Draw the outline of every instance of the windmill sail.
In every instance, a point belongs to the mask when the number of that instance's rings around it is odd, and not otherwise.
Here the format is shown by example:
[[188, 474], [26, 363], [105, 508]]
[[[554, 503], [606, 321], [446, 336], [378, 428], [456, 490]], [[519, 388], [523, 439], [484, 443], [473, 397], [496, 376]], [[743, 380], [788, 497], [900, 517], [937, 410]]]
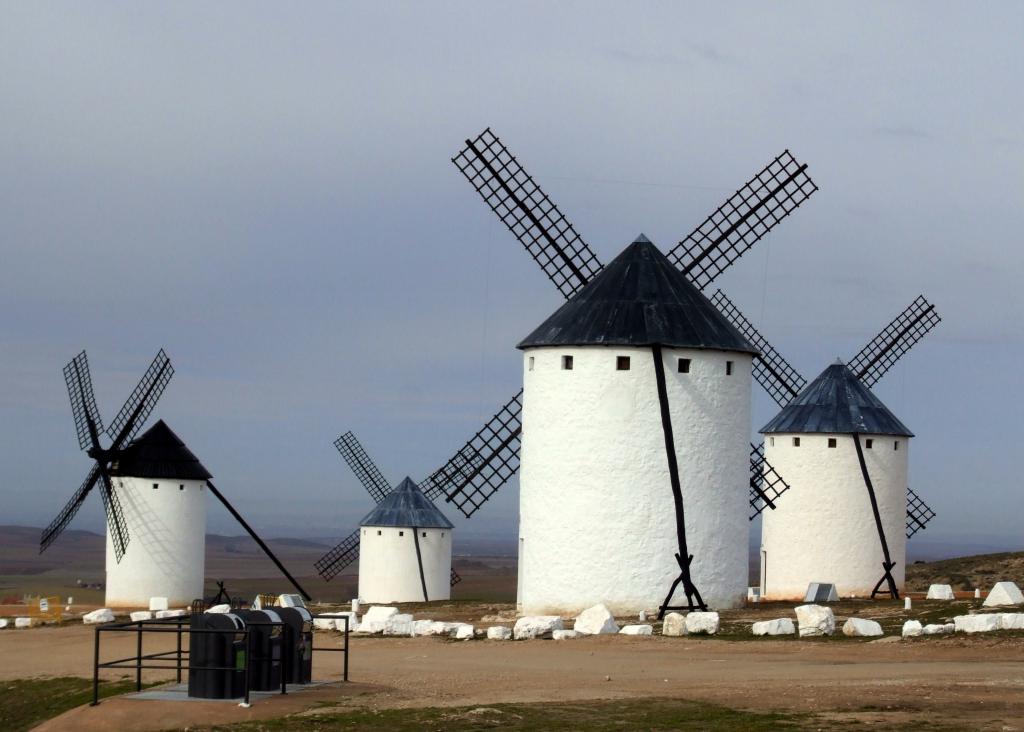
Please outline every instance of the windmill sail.
[[495, 134], [488, 127], [475, 139], [466, 141], [466, 147], [451, 160], [493, 211], [520, 242], [565, 297], [569, 298], [585, 285], [601, 268], [601, 263], [568, 220]]
[[925, 529], [927, 525], [936, 515], [934, 511], [921, 499], [919, 495], [908, 486], [907, 493], [906, 537], [909, 539], [917, 533]]
[[923, 296], [919, 296], [901, 313], [895, 318], [848, 363], [850, 370], [869, 388], [879, 381], [897, 361], [941, 321], [933, 305], [926, 300]]
[[129, 538], [128, 528], [120, 502], [108, 475], [103, 471], [101, 475], [103, 484], [100, 489], [100, 493], [106, 515], [109, 533], [117, 562], [120, 561], [127, 549]]
[[165, 352], [161, 349], [106, 431], [108, 436], [115, 441], [111, 449], [119, 449], [136, 435], [148, 418], [173, 375], [174, 370]]
[[103, 431], [102, 421], [96, 403], [86, 354], [84, 350], [65, 366], [63, 372], [69, 396], [80, 448], [84, 450], [94, 446], [90, 425], [96, 432]]
[[706, 287], [818, 189], [806, 172], [807, 164], [799, 164], [787, 149], [746, 183], [681, 242], [667, 254], [669, 258], [701, 291]]
[[748, 518], [752, 520], [766, 508], [776, 509], [775, 503], [781, 495], [790, 489], [789, 485], [765, 458], [762, 444], [757, 446], [752, 443], [749, 461], [750, 474], [749, 479], [749, 502], [754, 512]]
[[380, 503], [391, 491], [392, 487], [372, 460], [352, 432], [348, 431], [342, 435], [333, 443], [349, 467], [376, 503]]
[[358, 559], [359, 555], [359, 530], [358, 528], [351, 533], [314, 563], [314, 567], [323, 579], [329, 581], [345, 568]]

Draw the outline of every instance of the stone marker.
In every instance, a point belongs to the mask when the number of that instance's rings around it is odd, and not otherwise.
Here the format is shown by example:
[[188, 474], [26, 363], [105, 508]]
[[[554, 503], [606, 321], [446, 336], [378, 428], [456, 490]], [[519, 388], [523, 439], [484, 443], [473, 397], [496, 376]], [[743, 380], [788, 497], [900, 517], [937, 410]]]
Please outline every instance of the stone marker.
[[1003, 581], [996, 584], [988, 594], [983, 604], [984, 607], [988, 607], [1014, 605], [1019, 605], [1024, 604], [1024, 595], [1015, 583], [1007, 581]]
[[758, 636], [769, 635], [773, 636], [778, 635], [792, 635], [796, 633], [796, 629], [792, 620], [788, 618], [755, 622], [752, 627], [752, 631], [753, 635]]
[[332, 618], [314, 618], [313, 623], [314, 630], [318, 630], [329, 631], [336, 630], [336, 621]]
[[113, 613], [109, 608], [101, 608], [88, 613], [83, 616], [83, 624], [99, 624], [112, 622], [116, 619]]
[[398, 614], [398, 608], [389, 606], [371, 606], [364, 615], [362, 621], [355, 632], [364, 633], [376, 633], [383, 632], [388, 619]]
[[396, 613], [388, 617], [384, 622], [383, 635], [388, 636], [411, 636], [413, 631], [413, 616], [410, 614], [398, 614]]
[[136, 622], [150, 620], [153, 618], [153, 613], [149, 611], [135, 611], [130, 613], [130, 617], [131, 621]]
[[795, 608], [797, 620], [799, 637], [807, 637], [833, 635], [835, 628], [835, 620], [833, 612], [830, 608], [814, 605], [803, 605]]
[[487, 638], [490, 640], [501, 640], [503, 641], [512, 639], [512, 630], [505, 626], [494, 626], [487, 629]]
[[747, 602], [758, 602], [760, 598], [760, 587], [747, 587]]
[[881, 625], [875, 621], [867, 619], [851, 617], [843, 624], [842, 631], [844, 635], [854, 637], [871, 637], [884, 635]]
[[687, 635], [685, 618], [682, 614], [675, 612], [671, 612], [665, 615], [663, 622], [663, 636], [677, 637]]
[[952, 622], [947, 624], [929, 624], [925, 626], [922, 631], [922, 635], [934, 635], [951, 634], [955, 631], [955, 626]]
[[560, 616], [524, 616], [516, 621], [513, 631], [514, 636], [516, 640], [550, 637], [553, 631], [563, 629], [563, 623]]
[[350, 607], [352, 613], [357, 614], [361, 611], [361, 600], [357, 598], [351, 600], [351, 609]]
[[460, 624], [455, 630], [454, 637], [459, 640], [470, 640], [474, 638], [474, 626], [467, 624]]
[[578, 633], [587, 635], [604, 634], [613, 634], [618, 632], [619, 627], [609, 609], [603, 604], [599, 604], [585, 610], [575, 619], [574, 628]]
[[698, 612], [694, 611], [688, 613], [685, 617], [685, 625], [687, 633], [691, 635], [702, 634], [711, 635], [716, 633], [719, 629], [720, 623], [719, 614], [716, 612]]
[[981, 598], [981, 593], [980, 588], [976, 588], [974, 592], [974, 596], [976, 600]]
[[35, 625], [33, 618], [25, 617], [16, 617], [15, 620], [14, 627], [19, 629], [24, 628], [29, 628]]
[[1001, 629], [1008, 630], [1024, 630], [1024, 613], [1000, 613], [1001, 619]]
[[182, 609], [174, 609], [172, 610], [160, 610], [155, 612], [155, 618], [158, 619], [182, 617], [186, 616], [186, 610]]
[[169, 610], [168, 598], [164, 597], [151, 597], [149, 603], [149, 610], [154, 611]]
[[651, 636], [653, 633], [653, 627], [648, 624], [638, 624], [634, 625], [628, 625], [623, 627], [619, 632], [620, 634], [640, 636]]
[[578, 638], [581, 634], [575, 630], [561, 629], [563, 630], [554, 630], [552, 633], [553, 640], [565, 640]]
[[902, 631], [902, 638], [922, 636], [923, 631], [922, 624], [916, 620], [908, 620], [903, 624]]
[[295, 608], [304, 608], [306, 607], [302, 596], [298, 594], [282, 594], [278, 596], [278, 604], [280, 607]]
[[905, 596], [904, 601], [904, 610], [911, 610], [912, 608], [912, 600], [910, 596]]
[[953, 619], [956, 632], [972, 633], [993, 631], [1001, 628], [1002, 619], [1000, 614], [995, 613], [991, 614], [982, 614], [957, 616]]
[[955, 595], [951, 585], [945, 584], [933, 584], [929, 586], [929, 588], [925, 599], [934, 600], [955, 600]]
[[8, 626], [9, 622], [7, 618], [0, 618], [0, 629], [4, 629]]
[[805, 603], [834, 602], [840, 600], [834, 584], [811, 582], [808, 587], [804, 600]]
[[223, 603], [221, 604], [215, 605], [207, 609], [205, 612], [209, 613], [220, 614], [230, 614], [232, 609], [230, 605], [231, 604]]

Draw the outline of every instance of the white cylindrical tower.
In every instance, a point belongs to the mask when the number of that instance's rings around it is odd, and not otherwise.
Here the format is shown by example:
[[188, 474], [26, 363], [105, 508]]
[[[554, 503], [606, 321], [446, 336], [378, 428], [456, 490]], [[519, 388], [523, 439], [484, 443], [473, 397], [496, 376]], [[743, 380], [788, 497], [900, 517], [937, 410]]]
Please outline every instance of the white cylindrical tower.
[[[676, 519], [654, 355], [659, 348], [684, 507], [686, 538], [694, 584], [710, 607], [733, 607], [744, 602], [748, 576], [747, 484], [751, 389], [751, 347], [655, 246], [642, 236], [518, 346], [525, 352], [521, 455], [519, 605], [526, 614], [572, 614], [597, 603], [605, 603], [613, 612], [624, 613], [659, 607], [679, 573]], [[686, 602], [680, 586], [672, 603]]]
[[129, 539], [126, 551], [118, 563], [108, 529], [106, 556], [106, 604], [110, 607], [148, 607], [151, 596], [166, 597], [172, 606], [185, 607], [195, 599], [202, 598], [205, 577], [206, 481], [211, 476], [197, 459], [163, 421], [159, 421], [124, 450], [111, 467], [113, 486], [122, 508]]
[[[899, 590], [903, 590], [906, 558], [906, 496], [910, 432], [844, 365], [836, 364], [827, 369], [765, 427], [765, 460], [791, 487], [777, 500], [775, 509], [763, 511], [760, 565], [762, 598], [768, 600], [801, 600], [811, 582], [834, 583], [840, 596], [868, 597], [884, 574], [882, 544], [854, 440], [856, 432], [876, 500], [890, 559], [895, 565], [891, 573]], [[887, 582], [880, 589], [887, 592]]]
[[360, 548], [358, 594], [360, 599], [370, 603], [419, 602], [450, 599], [451, 576], [452, 524], [420, 490], [412, 480], [407, 477], [360, 522]]

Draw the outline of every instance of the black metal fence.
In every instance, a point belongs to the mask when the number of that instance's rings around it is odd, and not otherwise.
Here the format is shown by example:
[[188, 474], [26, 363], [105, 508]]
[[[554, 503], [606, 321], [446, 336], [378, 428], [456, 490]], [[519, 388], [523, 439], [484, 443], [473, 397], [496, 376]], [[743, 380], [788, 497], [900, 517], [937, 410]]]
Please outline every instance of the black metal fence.
[[[291, 635], [293, 631], [285, 622], [275, 621], [259, 623], [247, 622], [243, 629], [220, 629], [194, 628], [190, 626], [191, 615], [95, 626], [92, 706], [99, 705], [99, 674], [101, 669], [135, 669], [136, 691], [142, 691], [142, 670], [174, 671], [177, 683], [182, 683], [182, 671], [243, 671], [245, 683], [243, 703], [250, 704], [251, 681], [254, 662], [279, 666], [281, 679], [280, 693], [286, 695], [290, 653], [282, 652], [279, 659], [257, 656], [253, 651], [253, 633], [249, 626], [263, 626], [280, 627], [288, 645], [295, 642]], [[244, 669], [233, 666], [192, 666], [188, 648], [183, 647], [182, 636], [210, 634], [228, 637], [242, 637], [246, 651]], [[105, 633], [134, 633], [136, 637], [135, 655], [101, 662], [101, 639]], [[344, 654], [343, 681], [349, 681], [350, 629], [350, 616], [338, 614], [312, 615], [311, 623], [317, 619], [344, 620], [344, 642], [341, 648], [310, 647], [310, 652], [340, 652]], [[154, 634], [175, 634], [175, 650], [144, 653], [144, 637]]]

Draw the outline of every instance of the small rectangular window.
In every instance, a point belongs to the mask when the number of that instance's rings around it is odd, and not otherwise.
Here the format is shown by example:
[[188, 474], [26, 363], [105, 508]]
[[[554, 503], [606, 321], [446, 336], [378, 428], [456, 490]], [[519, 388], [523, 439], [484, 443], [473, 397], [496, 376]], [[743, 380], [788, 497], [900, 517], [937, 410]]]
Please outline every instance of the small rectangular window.
[[793, 440], [793, 446], [795, 447], [799, 447], [800, 445], [800, 438], [798, 437], [794, 437]]
[[573, 370], [573, 356], [569, 355], [563, 355], [562, 358], [562, 370]]
[[427, 536], [426, 532], [422, 532], [422, 538], [426, 538]]
[[179, 484], [179, 491], [183, 491], [185, 488], [184, 484]]
[[365, 528], [362, 532], [362, 535], [364, 536], [366, 535], [366, 531]]
[[158, 489], [158, 483], [153, 483], [152, 486], [153, 489]]
[[528, 370], [531, 371], [534, 369], [534, 357], [530, 356], [528, 360]]
[[689, 373], [690, 369], [691, 359], [687, 358], [678, 358], [678, 373]]
[[727, 361], [726, 362], [726, 375], [732, 375], [733, 369], [733, 361], [729, 360]]
[[382, 535], [382, 531], [380, 530], [378, 530], [377, 533], [378, 536], [380, 536]]
[[769, 440], [769, 442], [770, 446], [774, 446], [774, 437], [770, 437]]
[[836, 448], [837, 446], [837, 439], [835, 438], [828, 438], [828, 447], [831, 448]]
[[897, 440], [898, 441], [894, 441], [894, 451], [897, 451], [899, 446], [899, 441]]
[[617, 370], [622, 371], [630, 370], [630, 357], [626, 356], [618, 356], [616, 362], [616, 366]]
[[400, 537], [404, 536], [404, 531], [399, 531], [399, 535]]
[[873, 443], [873, 439], [869, 438], [865, 440], [865, 443], [866, 449], [872, 449]]

